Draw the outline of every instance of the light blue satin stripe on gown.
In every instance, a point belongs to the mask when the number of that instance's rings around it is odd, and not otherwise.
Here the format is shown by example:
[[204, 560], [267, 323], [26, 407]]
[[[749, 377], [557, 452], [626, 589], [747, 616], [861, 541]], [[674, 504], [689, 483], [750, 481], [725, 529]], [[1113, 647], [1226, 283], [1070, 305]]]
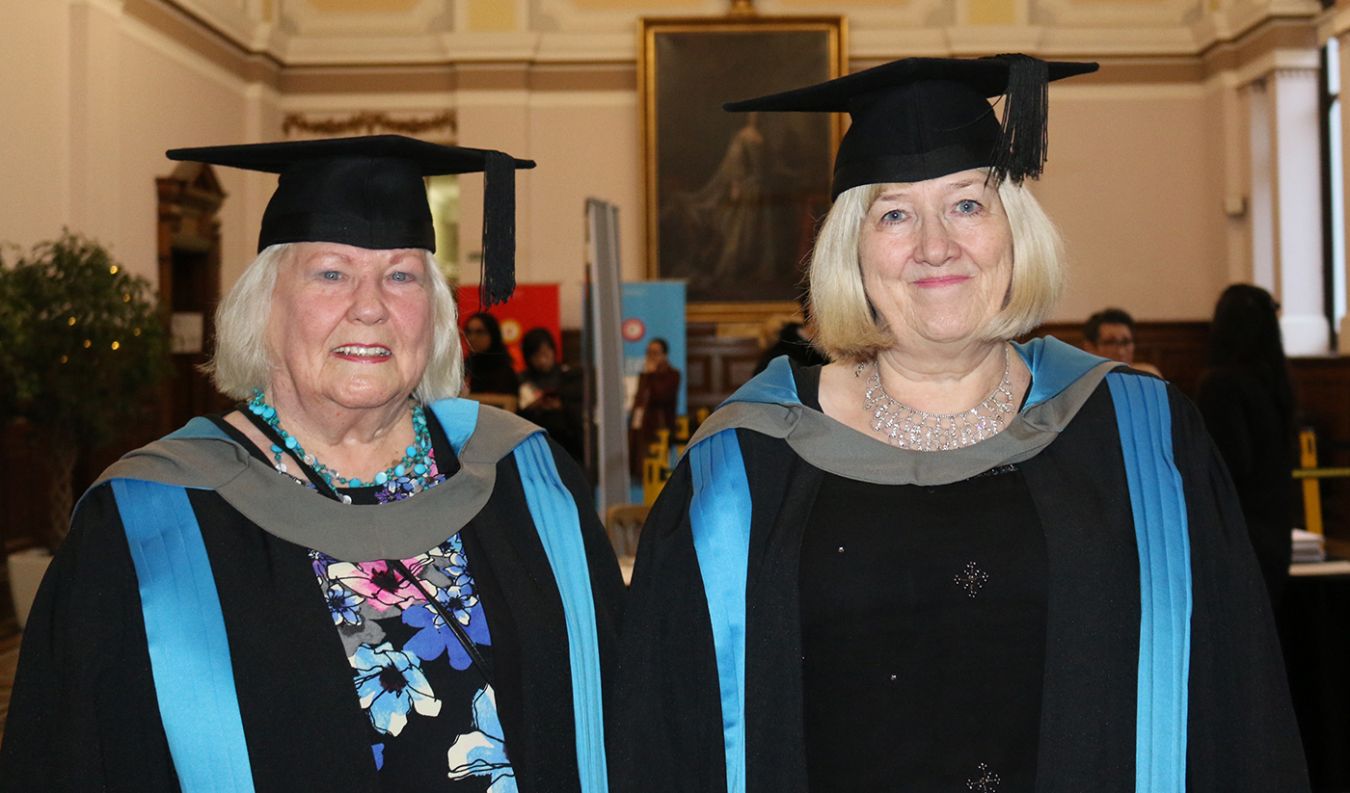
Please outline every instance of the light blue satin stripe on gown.
[[1141, 610], [1137, 708], [1136, 793], [1182, 793], [1185, 789], [1186, 771], [1189, 663], [1192, 595], [1188, 521], [1181, 478], [1173, 457], [1170, 407], [1165, 383], [1155, 378], [1113, 373], [1106, 377], [1115, 406], [1133, 513], [1139, 557]]
[[747, 570], [752, 507], [747, 476], [735, 430], [728, 429], [705, 439], [688, 451], [695, 486], [690, 515], [693, 540], [707, 600], [717, 662], [726, 764], [727, 793], [744, 793], [746, 784], [745, 663]]
[[429, 405], [440, 423], [448, 441], [456, 454], [460, 454], [476, 427], [480, 404], [474, 400], [463, 398], [437, 400]]
[[1093, 368], [1106, 360], [1052, 337], [1036, 338], [1024, 344], [1013, 343], [1014, 349], [1027, 365], [1032, 377], [1031, 388], [1025, 400], [1025, 408], [1029, 408], [1055, 397]]
[[560, 477], [554, 458], [543, 433], [530, 434], [514, 451], [530, 513], [549, 561], [562, 602], [568, 641], [578, 765], [582, 793], [605, 793], [608, 788], [598, 636], [590, 574], [576, 504]]
[[111, 482], [136, 570], [153, 678], [161, 717], [181, 789], [186, 793], [251, 793], [254, 789], [224, 621], [212, 571], [197, 521], [184, 488], [160, 483], [119, 479]]

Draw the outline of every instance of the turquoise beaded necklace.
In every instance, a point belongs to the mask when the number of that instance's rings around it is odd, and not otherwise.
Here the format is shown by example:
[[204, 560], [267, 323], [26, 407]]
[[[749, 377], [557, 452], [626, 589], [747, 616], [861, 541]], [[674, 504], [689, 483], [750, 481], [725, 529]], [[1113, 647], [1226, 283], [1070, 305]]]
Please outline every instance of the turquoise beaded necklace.
[[296, 437], [282, 428], [275, 408], [266, 402], [264, 391], [256, 388], [248, 406], [249, 411], [260, 418], [278, 434], [284, 444], [272, 444], [270, 448], [278, 471], [286, 472], [282, 458], [289, 451], [312, 468], [330, 488], [381, 486], [392, 480], [410, 476], [419, 491], [426, 486], [426, 478], [431, 466], [430, 458], [432, 446], [424, 412], [420, 404], [414, 402], [410, 408], [415, 441], [413, 445], [408, 446], [400, 460], [367, 480], [345, 477], [327, 466], [305, 450]]

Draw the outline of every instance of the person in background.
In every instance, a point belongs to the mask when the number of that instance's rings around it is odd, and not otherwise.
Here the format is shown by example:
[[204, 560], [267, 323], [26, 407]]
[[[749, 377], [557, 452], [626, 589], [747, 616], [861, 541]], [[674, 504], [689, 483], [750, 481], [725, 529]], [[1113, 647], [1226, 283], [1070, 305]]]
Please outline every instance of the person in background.
[[1210, 329], [1208, 364], [1200, 378], [1197, 401], [1208, 429], [1225, 462], [1235, 484], [1251, 542], [1276, 614], [1291, 560], [1291, 533], [1294, 504], [1291, 474], [1295, 459], [1295, 402], [1282, 343], [1277, 304], [1267, 291], [1254, 285], [1238, 284], [1227, 287], [1218, 300]]
[[504, 342], [500, 325], [496, 318], [486, 312], [479, 312], [469, 316], [464, 322], [463, 331], [470, 353], [465, 364], [466, 396], [477, 401], [514, 413], [518, 409], [519, 391], [519, 379], [515, 371], [511, 355]]
[[442, 146], [396, 135], [178, 149], [169, 158], [281, 173], [263, 216], [257, 254], [216, 310], [217, 345], [209, 368], [217, 389], [242, 403], [224, 416], [204, 416], [113, 464], [78, 502], [68, 539], [53, 560], [28, 621], [0, 756], [0, 792], [254, 791], [258, 793], [505, 790], [604, 793], [608, 788], [602, 689], [613, 684], [624, 588], [582, 472], [543, 432], [517, 416], [459, 398], [463, 362], [452, 291], [438, 267], [424, 176], [486, 170], [485, 302], [504, 302], [513, 289], [514, 169], [534, 165], [494, 151]]
[[812, 791], [1199, 791], [1300, 793], [1309, 786], [1280, 648], [1231, 485], [1195, 408], [1170, 384], [1050, 338], [1011, 342], [1040, 324], [1063, 289], [1063, 243], [1026, 182], [1042, 173], [1049, 81], [1094, 71], [1097, 65], [1007, 55], [980, 59], [911, 58], [768, 97], [732, 103], [728, 111], [849, 112], [852, 120], [836, 155], [831, 207], [817, 238], [809, 267], [815, 340], [833, 363], [807, 368], [780, 357], [704, 421], [650, 511], [636, 559], [623, 633], [620, 760], [641, 793]]
[[521, 344], [525, 367], [520, 377], [519, 402], [521, 415], [548, 431], [550, 436], [572, 455], [574, 460], [581, 461], [583, 454], [583, 386], [579, 373], [562, 363], [551, 332], [544, 328], [538, 327], [525, 332]]
[[806, 290], [798, 293], [798, 302], [803, 321], [789, 320], [783, 323], [778, 330], [776, 341], [767, 347], [757, 363], [753, 373], [757, 374], [763, 371], [773, 359], [784, 355], [802, 365], [809, 366], [826, 364], [829, 360], [810, 342], [813, 332]]
[[1144, 362], [1138, 362], [1134, 360], [1135, 342], [1135, 323], [1131, 315], [1119, 308], [1107, 308], [1094, 314], [1088, 319], [1083, 328], [1084, 348], [1091, 353], [1127, 364], [1136, 369], [1158, 377], [1162, 376], [1160, 370], [1154, 365]]
[[639, 379], [630, 416], [629, 447], [630, 472], [635, 480], [641, 480], [643, 461], [649, 454], [649, 446], [656, 441], [658, 430], [674, 430], [681, 373], [669, 364], [669, 342], [657, 336], [647, 344], [644, 363]]

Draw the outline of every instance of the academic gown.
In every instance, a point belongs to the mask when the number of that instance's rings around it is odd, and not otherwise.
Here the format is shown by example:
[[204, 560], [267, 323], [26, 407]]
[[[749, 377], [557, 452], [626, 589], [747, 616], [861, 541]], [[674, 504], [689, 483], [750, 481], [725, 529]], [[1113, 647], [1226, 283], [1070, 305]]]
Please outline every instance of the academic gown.
[[[807, 790], [804, 738], [799, 574], [803, 533], [825, 472], [874, 483], [943, 486], [1009, 463], [1018, 465], [1042, 522], [1047, 565], [1044, 669], [1035, 790], [1042, 793], [1156, 791], [1194, 791], [1303, 791], [1309, 788], [1272, 619], [1233, 489], [1195, 408], [1172, 387], [1048, 339], [1017, 348], [1034, 375], [1032, 390], [1018, 417], [998, 436], [957, 452], [927, 453], [896, 449], [868, 438], [800, 404], [789, 365], [781, 359], [704, 424], [653, 509], [639, 546], [625, 623], [621, 779], [641, 779], [632, 791], [787, 793]], [[1188, 540], [1189, 599], [1171, 616], [1154, 601], [1145, 624], [1142, 596], [1156, 587], [1143, 584], [1134, 512], [1157, 513], [1156, 502], [1133, 506], [1127, 469], [1140, 438], [1122, 438], [1114, 401], [1141, 387], [1158, 397], [1137, 431], [1169, 449], [1184, 501], [1164, 528], [1172, 541]], [[703, 547], [695, 529], [737, 509], [733, 496], [717, 489], [739, 455], [749, 502], [748, 539], [740, 549], [724, 531]], [[1175, 734], [1155, 735], [1147, 727], [1168, 702], [1152, 700], [1149, 685], [1171, 673], [1181, 702], [1171, 702]], [[1152, 622], [1165, 619], [1190, 628], [1169, 669], [1154, 661], [1164, 642]], [[743, 625], [741, 691], [726, 685], [728, 656], [716, 636], [734, 630]], [[690, 462], [699, 443], [710, 444], [714, 467], [698, 469]], [[698, 493], [720, 493], [699, 506]], [[896, 779], [896, 790], [917, 790]]]
[[[279, 475], [227, 438], [169, 438], [133, 453], [105, 473], [104, 480], [128, 477], [186, 484], [219, 595], [253, 786], [255, 791], [380, 791], [381, 786], [369, 743], [369, 719], [358, 703], [351, 668], [315, 578], [307, 549], [316, 548], [344, 560], [401, 559], [423, 552], [459, 530], [492, 631], [494, 686], [507, 749], [519, 791], [580, 791], [567, 632], [558, 586], [528, 507], [513, 446], [538, 429], [514, 416], [482, 406], [473, 434], [455, 445], [457, 472], [446, 481], [404, 502], [366, 507], [342, 506]], [[110, 481], [101, 481], [82, 498], [70, 534], [43, 581], [28, 622], [0, 762], [0, 791], [178, 791], [180, 786], [161, 717], [135, 569]], [[551, 442], [547, 447], [577, 510], [593, 596], [603, 685], [611, 688], [624, 591], [615, 558], [592, 508], [589, 485], [564, 451]], [[426, 411], [440, 459], [445, 459], [440, 424]]]

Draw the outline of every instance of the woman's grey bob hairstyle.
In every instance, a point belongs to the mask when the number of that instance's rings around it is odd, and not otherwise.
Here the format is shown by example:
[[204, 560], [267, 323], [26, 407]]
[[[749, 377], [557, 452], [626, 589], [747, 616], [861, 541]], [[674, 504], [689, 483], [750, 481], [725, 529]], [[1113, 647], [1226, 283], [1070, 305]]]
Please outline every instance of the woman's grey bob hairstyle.
[[[289, 243], [270, 246], [263, 250], [246, 269], [218, 307], [215, 315], [216, 349], [212, 358], [203, 368], [223, 394], [242, 401], [251, 398], [255, 389], [268, 389], [273, 363], [265, 340], [278, 269], [291, 261], [293, 246]], [[424, 251], [426, 272], [431, 289], [433, 340], [427, 366], [412, 396], [423, 403], [460, 395], [463, 375], [462, 351], [458, 339], [457, 307], [452, 292], [432, 253]]]
[[[837, 198], [822, 225], [810, 261], [809, 274], [811, 314], [815, 324], [814, 345], [833, 360], [867, 362], [896, 343], [889, 329], [882, 327], [865, 293], [859, 255], [861, 232], [870, 207], [883, 190], [884, 184], [868, 184], [846, 190]], [[1064, 290], [1063, 243], [1058, 231], [1028, 189], [1004, 179], [997, 190], [1011, 229], [1013, 260], [1011, 283], [1003, 308], [988, 322], [981, 335], [986, 340], [1013, 339], [1039, 326]]]

